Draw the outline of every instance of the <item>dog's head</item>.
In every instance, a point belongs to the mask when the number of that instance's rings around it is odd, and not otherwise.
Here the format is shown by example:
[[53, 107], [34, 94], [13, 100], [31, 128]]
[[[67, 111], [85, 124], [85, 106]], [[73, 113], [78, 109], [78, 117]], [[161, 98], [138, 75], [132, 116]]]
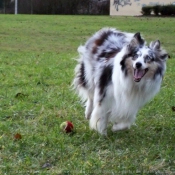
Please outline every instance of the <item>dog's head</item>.
[[[125, 46], [127, 47], [127, 55], [125, 58], [125, 60], [127, 56], [128, 60], [124, 63], [126, 64], [130, 64], [126, 66], [128, 69], [128, 71], [132, 72], [133, 76], [133, 80], [136, 82], [140, 82], [143, 77], [150, 78], [156, 78], [156, 76], [160, 76], [162, 77], [164, 73], [166, 67], [165, 63], [167, 58], [168, 58], [168, 55], [165, 50], [164, 51], [161, 47], [160, 41], [158, 40], [151, 42], [149, 46], [144, 45], [144, 40], [141, 38], [140, 33], [136, 33], [131, 41], [129, 45]], [[121, 64], [122, 66], [122, 61]]]

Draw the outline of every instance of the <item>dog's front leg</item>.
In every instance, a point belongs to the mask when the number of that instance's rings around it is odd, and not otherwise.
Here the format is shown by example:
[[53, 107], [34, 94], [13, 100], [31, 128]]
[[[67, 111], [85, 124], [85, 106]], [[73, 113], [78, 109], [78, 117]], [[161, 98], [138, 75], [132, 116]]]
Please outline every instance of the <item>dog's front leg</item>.
[[91, 117], [92, 112], [93, 108], [93, 99], [89, 98], [88, 99], [86, 103], [85, 116], [85, 118], [89, 120]]
[[106, 110], [105, 112], [103, 106], [100, 105], [102, 104], [98, 104], [94, 107], [90, 120], [90, 128], [96, 130], [101, 134], [103, 135], [107, 135], [107, 129], [108, 117], [106, 113]]
[[98, 131], [99, 133], [103, 135], [107, 135], [107, 129], [108, 117], [108, 113], [106, 108], [105, 99], [102, 100], [102, 98], [99, 94], [99, 92], [97, 88], [94, 95], [94, 102], [93, 109], [90, 120], [90, 128]]

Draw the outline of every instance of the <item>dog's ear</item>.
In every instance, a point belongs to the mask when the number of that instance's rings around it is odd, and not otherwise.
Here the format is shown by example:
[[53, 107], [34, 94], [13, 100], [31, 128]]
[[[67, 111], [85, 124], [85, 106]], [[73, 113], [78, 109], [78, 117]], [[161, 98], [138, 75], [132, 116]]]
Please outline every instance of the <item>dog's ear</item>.
[[155, 40], [157, 41], [152, 41], [149, 46], [151, 50], [152, 49], [154, 51], [157, 56], [157, 58], [160, 58], [162, 60], [167, 60], [165, 59], [169, 58], [169, 54], [164, 50], [161, 48], [161, 44], [159, 40]]
[[130, 42], [127, 46], [128, 52], [131, 53], [135, 52], [141, 47], [144, 45], [144, 41], [141, 37], [140, 33], [139, 32], [135, 34]]
[[134, 37], [139, 45], [142, 46], [144, 45], [144, 41], [141, 36], [140, 33], [141, 32], [136, 32], [138, 33], [135, 33]]
[[166, 53], [164, 53], [160, 55], [160, 58], [163, 60], [167, 60], [169, 57], [170, 56]]
[[157, 41], [152, 41], [149, 46], [151, 49], [155, 50], [159, 50], [161, 46], [161, 45], [159, 40], [155, 40]]

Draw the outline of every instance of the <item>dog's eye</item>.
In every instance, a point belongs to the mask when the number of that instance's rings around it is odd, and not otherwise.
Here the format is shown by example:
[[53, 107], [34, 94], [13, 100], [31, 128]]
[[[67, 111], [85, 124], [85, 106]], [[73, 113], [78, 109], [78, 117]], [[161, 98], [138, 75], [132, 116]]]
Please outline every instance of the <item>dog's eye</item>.
[[154, 58], [147, 55], [148, 56], [145, 56], [146, 61], [153, 61], [154, 59]]
[[132, 59], [135, 60], [140, 56], [138, 54], [134, 54]]

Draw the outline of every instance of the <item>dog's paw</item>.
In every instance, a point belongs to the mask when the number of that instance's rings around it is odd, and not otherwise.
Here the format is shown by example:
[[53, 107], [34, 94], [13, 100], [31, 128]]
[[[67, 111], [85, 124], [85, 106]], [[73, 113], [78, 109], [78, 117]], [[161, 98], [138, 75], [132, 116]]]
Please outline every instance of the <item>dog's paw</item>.
[[88, 120], [90, 120], [91, 116], [91, 112], [87, 111], [85, 111], [85, 118]]
[[112, 130], [113, 132], [117, 132], [118, 131], [130, 129], [130, 124], [126, 123], [117, 123], [113, 125]]

